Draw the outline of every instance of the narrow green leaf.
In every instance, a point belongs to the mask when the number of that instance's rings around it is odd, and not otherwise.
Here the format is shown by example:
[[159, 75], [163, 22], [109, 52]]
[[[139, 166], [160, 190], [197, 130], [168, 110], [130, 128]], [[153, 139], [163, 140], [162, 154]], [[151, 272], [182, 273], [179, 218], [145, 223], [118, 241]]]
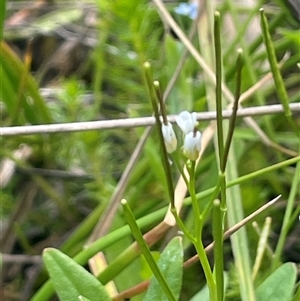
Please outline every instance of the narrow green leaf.
[[[44, 100], [40, 95], [38, 86], [34, 78], [29, 74], [26, 75], [26, 82], [20, 96], [19, 94], [21, 79], [26, 69], [23, 63], [6, 43], [2, 41], [0, 44], [0, 56], [1, 76], [1, 80], [5, 78], [3, 85], [0, 85], [0, 93], [7, 108], [9, 114], [15, 114], [15, 110], [22, 109], [26, 118], [26, 121], [32, 124], [43, 123], [47, 123], [51, 122], [51, 118], [49, 110], [46, 105]], [[28, 103], [26, 99], [31, 99]], [[21, 97], [21, 101], [19, 101], [19, 97]]]
[[4, 24], [6, 12], [6, 0], [2, 0], [0, 4], [0, 40], [4, 39], [3, 38]]
[[136, 221], [133, 213], [130, 207], [124, 198], [121, 202], [123, 208], [124, 216], [138, 245], [146, 260], [153, 273], [166, 296], [168, 301], [176, 301], [176, 298], [174, 294], [165, 277], [152, 256], [148, 245], [145, 241], [140, 230]]
[[279, 31], [285, 38], [291, 42], [297, 52], [299, 53], [300, 49], [300, 38], [299, 40], [300, 33], [300, 29], [298, 30], [293, 29], [293, 30], [284, 29], [280, 29], [280, 31]]
[[192, 297], [189, 301], [210, 301], [210, 299], [209, 290], [207, 285], [205, 285], [199, 292]]
[[[253, 283], [251, 277], [251, 264], [249, 248], [249, 243], [246, 230], [245, 228], [241, 228], [241, 229], [231, 236], [231, 243], [234, 256], [235, 266], [236, 267], [239, 279], [239, 284], [241, 295], [241, 300], [246, 301], [255, 301], [255, 293]], [[226, 190], [227, 195], [228, 221], [228, 226], [231, 227], [244, 218], [243, 205], [241, 194], [240, 186], [235, 186]], [[229, 152], [228, 163], [228, 167], [226, 171], [227, 180], [230, 181], [238, 177], [237, 164], [236, 153], [236, 149], [231, 149]]]
[[[169, 243], [165, 249], [162, 253], [158, 262], [158, 266], [166, 279], [176, 298], [178, 300], [181, 288], [182, 282], [182, 274], [183, 254], [182, 241], [181, 237], [174, 237]], [[149, 288], [143, 300], [144, 301], [154, 301], [152, 300], [161, 301], [166, 301], [168, 300], [164, 292], [155, 277], [152, 277]]]
[[280, 263], [282, 254], [287, 237], [290, 227], [290, 223], [292, 220], [293, 213], [295, 204], [297, 197], [297, 193], [299, 192], [300, 170], [300, 163], [297, 163], [292, 183], [284, 215], [284, 217], [281, 228], [279, 239], [276, 247], [275, 252], [272, 263], [272, 267], [273, 269], [277, 267]]
[[0, 64], [1, 83], [1, 87], [0, 91], [3, 103], [5, 104], [7, 111], [7, 113], [11, 116], [13, 116], [15, 108], [15, 103], [16, 102], [12, 101], [16, 96], [16, 91], [14, 88], [12, 81], [10, 81], [7, 73], [4, 67], [3, 68], [3, 64]]
[[[43, 253], [43, 258], [55, 289], [61, 300], [62, 301], [78, 300], [79, 296], [86, 298], [91, 301], [111, 301], [111, 300], [104, 287], [97, 279], [72, 259], [57, 249], [51, 248], [46, 248]], [[85, 298], [80, 300], [86, 300]]]
[[257, 301], [290, 301], [291, 299], [296, 279], [297, 271], [294, 263], [285, 263], [276, 270], [257, 288], [256, 293]]
[[261, 19], [261, 23], [263, 38], [266, 47], [267, 55], [270, 66], [271, 71], [273, 75], [273, 78], [277, 95], [284, 108], [285, 115], [287, 119], [290, 123], [294, 129], [297, 134], [298, 130], [297, 127], [291, 117], [292, 116], [291, 111], [289, 107], [289, 99], [284, 83], [283, 79], [278, 66], [275, 49], [270, 35], [268, 22], [262, 7], [260, 10]]

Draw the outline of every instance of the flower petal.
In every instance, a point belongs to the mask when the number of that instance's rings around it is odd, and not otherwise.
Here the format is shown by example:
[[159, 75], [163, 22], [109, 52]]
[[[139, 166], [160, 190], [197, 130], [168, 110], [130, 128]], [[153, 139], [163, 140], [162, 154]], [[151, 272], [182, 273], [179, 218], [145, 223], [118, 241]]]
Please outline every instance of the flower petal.
[[200, 150], [201, 150], [201, 134], [198, 130], [197, 132], [191, 132], [186, 135], [184, 140], [183, 151], [184, 155], [189, 159], [194, 161], [198, 158]]
[[179, 115], [175, 117], [175, 119], [178, 125], [185, 135], [191, 132], [193, 132], [194, 128], [198, 125], [198, 123], [196, 119], [197, 115], [198, 114], [194, 112], [192, 113], [187, 112], [189, 111], [184, 111], [179, 114]]

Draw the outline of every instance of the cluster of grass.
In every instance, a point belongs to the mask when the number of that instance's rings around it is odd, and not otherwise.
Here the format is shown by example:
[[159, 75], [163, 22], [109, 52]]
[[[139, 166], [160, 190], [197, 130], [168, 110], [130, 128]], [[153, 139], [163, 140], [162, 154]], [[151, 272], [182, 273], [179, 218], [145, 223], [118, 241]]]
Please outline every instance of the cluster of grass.
[[[1, 1], [0, 18], [0, 76], [1, 126], [6, 127], [139, 117], [153, 115], [144, 68], [145, 61], [151, 62], [154, 79], [159, 81], [165, 98], [167, 114], [177, 114], [184, 110], [200, 112], [231, 108], [235, 98], [243, 107], [265, 106], [282, 103], [283, 113], [255, 117], [237, 118], [226, 166], [224, 188], [217, 197], [226, 198], [225, 231], [275, 197], [281, 195], [280, 201], [257, 217], [254, 226], [248, 223], [220, 247], [223, 255], [226, 288], [224, 299], [249, 301], [256, 300], [298, 300], [300, 293], [296, 270], [299, 278], [300, 246], [298, 238], [300, 206], [299, 198], [300, 164], [299, 115], [290, 110], [289, 103], [299, 104], [299, 67], [300, 57], [299, 22], [284, 1], [257, 1], [253, 8], [228, 0], [220, 1], [216, 6], [212, 0], [200, 8], [199, 20], [194, 21], [173, 11], [178, 4], [165, 4], [161, 1], [132, 0], [134, 1], [56, 1], [56, 5], [27, 11], [21, 6], [26, 26], [18, 24], [11, 25], [15, 12], [10, 9], [11, 2]], [[47, 249], [44, 259], [58, 291], [65, 290], [59, 283], [66, 278], [80, 293], [83, 285], [75, 276], [68, 277], [71, 269], [84, 276], [92, 291], [100, 279], [103, 285], [113, 280], [116, 288], [107, 288], [115, 295], [149, 278], [151, 274], [143, 257], [131, 245], [134, 241], [126, 220], [131, 209], [143, 233], [149, 233], [152, 256], [164, 250], [173, 254], [179, 271], [183, 261], [177, 249], [183, 247], [185, 261], [196, 254], [193, 244], [184, 235], [182, 243], [175, 239], [165, 248], [172, 237], [177, 235], [177, 227], [166, 227], [161, 233], [155, 230], [166, 214], [169, 203], [169, 193], [158, 135], [154, 130], [146, 136], [143, 128], [121, 128], [107, 130], [33, 134], [1, 137], [1, 223], [2, 283], [5, 300], [50, 300], [54, 291], [42, 261], [43, 249], [54, 246], [63, 253]], [[219, 179], [223, 153], [219, 138], [224, 129], [224, 142], [231, 125], [229, 121], [218, 119], [218, 126], [208, 121], [201, 121], [198, 127], [203, 133], [203, 153], [195, 171], [195, 191], [201, 210], [210, 202]], [[200, 263], [183, 270], [180, 300], [210, 300]], [[184, 202], [180, 215], [185, 226], [192, 230], [195, 214], [189, 196]], [[212, 217], [210, 210], [203, 221], [202, 241], [205, 247], [213, 240]], [[88, 260], [100, 252], [105, 254], [107, 266], [102, 272], [87, 265]], [[238, 48], [242, 48], [243, 66], [240, 78], [236, 81]], [[215, 10], [220, 11], [221, 38], [218, 45], [214, 15]], [[165, 273], [173, 286], [180, 288], [179, 280], [173, 279], [174, 267]], [[59, 270], [51, 274], [51, 266], [66, 264], [66, 275]], [[97, 276], [98, 280], [89, 277], [71, 258]], [[153, 294], [133, 296], [131, 300], [152, 300]], [[123, 213], [119, 202], [124, 197], [131, 208]], [[175, 184], [181, 173], [172, 165], [172, 178]], [[162, 266], [169, 265], [168, 256], [161, 255]], [[266, 294], [266, 286], [271, 286], [275, 295]], [[101, 288], [97, 293], [105, 295], [102, 300], [111, 300]], [[212, 266], [218, 254], [208, 257]], [[93, 293], [79, 300], [93, 300]], [[96, 257], [94, 261], [102, 267], [102, 262]], [[68, 53], [63, 49], [73, 43]], [[129, 170], [127, 162], [134, 162]], [[160, 300], [167, 300], [163, 292]], [[67, 293], [63, 300], [70, 300]]]

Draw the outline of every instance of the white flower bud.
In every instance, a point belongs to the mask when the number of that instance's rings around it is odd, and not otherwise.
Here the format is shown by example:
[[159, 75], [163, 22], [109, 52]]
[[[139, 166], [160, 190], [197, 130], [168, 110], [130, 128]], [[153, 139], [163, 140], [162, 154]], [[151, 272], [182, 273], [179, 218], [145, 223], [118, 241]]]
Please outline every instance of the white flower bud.
[[193, 112], [194, 113], [190, 113], [187, 111], [183, 111], [177, 116], [175, 118], [178, 125], [185, 135], [186, 135], [189, 133], [194, 131], [194, 129], [198, 124], [197, 119], [196, 121], [197, 113]]
[[186, 135], [184, 140], [183, 151], [184, 155], [189, 159], [193, 161], [194, 161], [198, 158], [200, 150], [201, 150], [201, 133], [198, 131], [194, 132], [191, 132]]
[[176, 136], [171, 123], [169, 121], [167, 125], [163, 124], [162, 125], [162, 132], [166, 148], [167, 152], [170, 153], [174, 152], [176, 150], [177, 146], [177, 141]]

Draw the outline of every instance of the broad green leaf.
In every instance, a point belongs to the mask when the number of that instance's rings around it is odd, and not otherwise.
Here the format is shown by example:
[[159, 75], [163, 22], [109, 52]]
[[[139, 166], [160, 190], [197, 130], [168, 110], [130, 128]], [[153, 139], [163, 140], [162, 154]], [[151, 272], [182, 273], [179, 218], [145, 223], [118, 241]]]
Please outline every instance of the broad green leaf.
[[285, 263], [277, 269], [257, 288], [256, 293], [257, 301], [290, 301], [291, 299], [296, 279], [296, 274], [297, 274], [295, 265], [292, 263]]
[[108, 295], [103, 285], [92, 275], [72, 259], [57, 249], [51, 248], [46, 248], [43, 253], [43, 258], [55, 289], [60, 298], [61, 301], [65, 301], [78, 300], [79, 296], [86, 298], [91, 301], [111, 301], [111, 299]]
[[[145, 279], [149, 279], [153, 274], [144, 256], [142, 254], [140, 258], [141, 266], [141, 271], [140, 273], [142, 278]], [[155, 251], [151, 253], [156, 262], [158, 262], [160, 255], [160, 253]]]
[[190, 301], [210, 301], [210, 299], [209, 290], [207, 285], [205, 285], [201, 290], [190, 299]]
[[81, 301], [91, 301], [91, 300], [82, 296], [80, 296], [77, 298]]
[[[158, 262], [158, 266], [166, 279], [169, 285], [178, 300], [182, 283], [182, 274], [183, 254], [182, 241], [181, 237], [174, 237], [169, 243], [165, 249], [162, 253]], [[151, 279], [149, 288], [143, 300], [144, 301], [168, 301], [168, 300], [160, 285], [154, 276]]]

